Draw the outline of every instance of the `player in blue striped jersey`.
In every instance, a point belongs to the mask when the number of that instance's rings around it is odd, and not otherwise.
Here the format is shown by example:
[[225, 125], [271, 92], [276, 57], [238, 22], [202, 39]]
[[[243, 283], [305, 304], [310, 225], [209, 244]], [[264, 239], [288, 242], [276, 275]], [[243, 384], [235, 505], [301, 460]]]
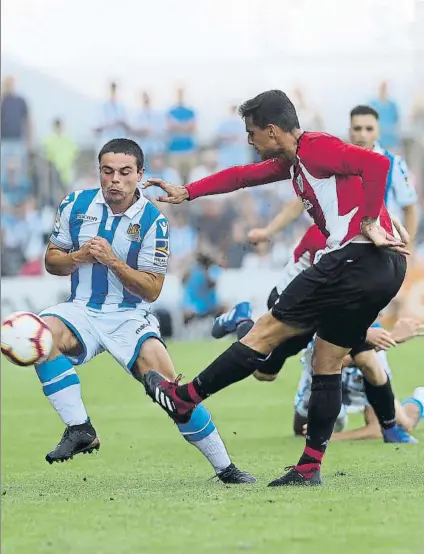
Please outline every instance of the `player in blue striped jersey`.
[[[103, 351], [109, 352], [128, 373], [143, 383], [143, 374], [155, 367], [166, 379], [175, 380], [176, 376], [172, 361], [161, 339], [158, 321], [150, 310], [150, 304], [158, 298], [165, 278], [169, 253], [169, 225], [162, 213], [142, 195], [138, 186], [143, 174], [144, 155], [138, 145], [129, 139], [114, 139], [104, 146], [99, 155], [101, 188], [73, 192], [61, 202], [45, 259], [47, 271], [53, 275], [71, 276], [71, 295], [67, 301], [44, 310], [41, 314], [53, 334], [54, 345], [49, 359], [35, 368], [45, 394], [67, 427], [60, 442], [45, 458], [49, 463], [71, 459], [75, 454], [89, 452], [99, 448], [100, 442], [96, 432], [89, 419], [81, 395], [81, 385], [74, 366], [85, 363]], [[254, 478], [233, 465], [208, 411], [201, 405], [188, 418], [174, 418], [183, 437], [201, 451], [214, 468], [221, 481], [228, 483], [255, 482]]]
[[410, 239], [409, 248], [413, 245], [418, 225], [417, 205], [418, 201], [417, 193], [412, 183], [407, 164], [403, 158], [382, 148], [378, 142], [379, 132], [379, 114], [372, 106], [361, 105], [353, 108], [350, 114], [350, 139], [353, 144], [372, 150], [385, 156], [390, 160], [390, 166], [387, 181], [384, 202], [390, 214], [397, 216], [408, 232]]
[[[373, 409], [368, 402], [365, 391], [364, 378], [362, 373], [355, 365], [351, 357], [346, 355], [342, 372], [342, 407], [337, 419], [331, 440], [351, 440], [381, 438], [382, 436], [380, 425]], [[313, 371], [312, 367], [313, 345], [313, 340], [304, 351], [301, 361], [303, 366], [303, 370], [295, 397], [294, 406], [295, 410], [294, 421], [294, 431], [297, 436], [306, 434], [308, 410]], [[417, 387], [412, 395], [401, 403], [395, 399], [396, 416], [397, 424], [406, 431], [404, 435], [405, 442], [414, 443], [419, 441], [407, 434], [413, 431], [419, 422], [424, 419], [424, 387]], [[356, 429], [346, 430], [349, 412], [359, 412], [363, 413], [365, 425]], [[381, 371], [385, 371], [389, 378], [391, 378], [391, 371], [385, 350], [381, 350], [376, 353]]]

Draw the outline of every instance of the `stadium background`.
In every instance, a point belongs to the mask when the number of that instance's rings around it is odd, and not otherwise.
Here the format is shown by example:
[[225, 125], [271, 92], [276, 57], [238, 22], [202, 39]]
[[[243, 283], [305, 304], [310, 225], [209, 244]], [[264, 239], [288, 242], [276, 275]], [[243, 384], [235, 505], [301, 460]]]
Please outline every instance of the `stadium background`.
[[[45, 277], [41, 258], [59, 200], [71, 190], [97, 186], [95, 153], [101, 143], [116, 134], [134, 137], [145, 149], [147, 174], [182, 182], [202, 177], [218, 169], [255, 159], [247, 146], [243, 125], [231, 109], [246, 98], [269, 87], [286, 89], [298, 107], [301, 125], [306, 129], [322, 129], [347, 139], [348, 111], [356, 104], [377, 101], [382, 81], [387, 82], [389, 98], [396, 104], [400, 117], [393, 148], [406, 155], [422, 205], [424, 196], [424, 55], [423, 36], [424, 2], [416, 1], [397, 2], [389, 0], [343, 2], [328, 1], [267, 2], [267, 10], [259, 9], [256, 2], [234, 0], [223, 8], [223, 0], [214, 2], [214, 9], [205, 11], [197, 2], [186, 0], [181, 18], [176, 7], [165, 0], [142, 7], [125, 0], [120, 5], [123, 16], [116, 29], [105, 27], [111, 13], [97, 2], [64, 4], [45, 0], [34, 5], [12, 0], [4, 3], [4, 19], [2, 65], [4, 102], [7, 87], [12, 86], [27, 106], [31, 135], [11, 138], [18, 148], [10, 149], [7, 133], [20, 126], [19, 114], [2, 129], [2, 312], [27, 308], [35, 311], [67, 295], [66, 280]], [[251, 299], [257, 314], [263, 309], [265, 291], [274, 283], [290, 251], [309, 222], [306, 215], [269, 243], [256, 247], [249, 246], [246, 236], [250, 228], [265, 225], [292, 194], [291, 184], [274, 184], [220, 198], [208, 199], [165, 211], [171, 222], [172, 256], [168, 281], [157, 307], [172, 311], [176, 336], [188, 334], [180, 319], [185, 291], [199, 251], [222, 269], [217, 282], [217, 304], [230, 305], [234, 300]], [[185, 105], [192, 109], [196, 128], [187, 145], [172, 145], [165, 116], [176, 103], [179, 88], [183, 89]], [[424, 219], [422, 213], [410, 278], [413, 283], [406, 310], [423, 318]], [[120, 119], [128, 126], [116, 125], [107, 132], [94, 132], [106, 119]], [[115, 105], [110, 102], [110, 83], [116, 82]], [[150, 111], [143, 110], [143, 92], [150, 97]], [[186, 159], [182, 175], [177, 160], [179, 154]], [[192, 322], [190, 334], [203, 334]], [[148, 121], [150, 135], [139, 134]], [[49, 41], [37, 40], [48, 31]]]
[[[218, 0], [208, 3], [196, 0], [141, 2], [126, 0], [109, 4], [100, 0], [2, 0], [2, 87], [10, 86], [14, 76], [16, 93], [25, 101], [31, 124], [31, 137], [9, 135], [19, 121], [8, 121], [9, 138], [2, 127], [1, 193], [2, 315], [15, 310], [37, 311], [67, 296], [68, 280], [44, 275], [42, 256], [58, 202], [69, 190], [97, 186], [95, 154], [104, 137], [95, 133], [109, 99], [110, 82], [117, 82], [117, 99], [128, 123], [136, 128], [144, 118], [139, 106], [142, 90], [150, 93], [159, 140], [151, 143], [153, 158], [141, 139], [151, 167], [174, 181], [163, 123], [165, 113], [175, 104], [177, 87], [183, 87], [197, 122], [194, 148], [188, 153], [194, 162], [191, 179], [250, 157], [241, 121], [230, 117], [230, 107], [268, 88], [282, 88], [297, 101], [302, 126], [347, 137], [349, 111], [354, 105], [376, 100], [381, 82], [387, 80], [389, 94], [400, 112], [397, 147], [407, 156], [420, 198], [420, 226], [404, 310], [424, 318], [424, 0]], [[341, 550], [346, 554], [407, 554], [422, 550], [423, 425], [416, 430], [420, 445], [382, 445], [380, 441], [334, 442], [324, 467], [325, 484], [321, 489], [274, 491], [265, 485], [299, 454], [300, 443], [292, 435], [293, 398], [302, 366], [293, 358], [273, 385], [248, 379], [207, 401], [234, 461], [257, 476], [258, 485], [241, 489], [207, 480], [211, 468], [180, 438], [168, 419], [145, 396], [143, 389], [104, 354], [78, 370], [82, 382], [84, 399], [103, 441], [98, 457], [77, 456], [71, 463], [49, 467], [43, 457], [64, 428], [42, 393], [33, 368], [18, 368], [2, 360], [2, 549], [6, 554], [167, 553], [231, 554], [246, 550], [261, 554], [322, 554]], [[254, 249], [247, 244], [247, 230], [267, 222], [291, 194], [291, 185], [272, 185], [229, 195], [224, 199], [207, 199], [169, 210], [173, 259], [158, 306], [172, 312], [175, 339], [194, 339], [209, 333], [210, 318], [183, 324], [183, 274], [194, 267], [196, 253], [208, 254], [219, 266], [217, 304], [251, 299], [256, 314], [263, 311], [266, 294], [274, 284], [292, 246], [309, 223], [304, 217], [265, 248]], [[396, 395], [405, 399], [422, 381], [422, 338], [390, 351]], [[191, 378], [226, 347], [227, 341], [177, 341], [167, 343], [177, 371]], [[228, 128], [234, 138], [231, 149], [218, 148]], [[65, 136], [52, 133], [54, 120], [61, 118]], [[350, 426], [361, 426], [360, 414], [352, 414]], [[301, 108], [295, 89], [301, 90], [306, 104]]]

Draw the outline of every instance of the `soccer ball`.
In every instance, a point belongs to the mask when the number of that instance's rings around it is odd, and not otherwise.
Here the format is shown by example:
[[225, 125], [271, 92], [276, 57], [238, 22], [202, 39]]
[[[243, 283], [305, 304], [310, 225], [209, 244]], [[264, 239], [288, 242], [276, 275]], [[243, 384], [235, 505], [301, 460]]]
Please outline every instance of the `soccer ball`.
[[35, 314], [28, 312], [15, 312], [7, 317], [2, 323], [1, 328], [1, 351], [8, 359], [12, 363], [19, 366], [29, 366], [44, 361], [49, 357], [53, 344], [53, 338], [50, 330], [44, 321]]

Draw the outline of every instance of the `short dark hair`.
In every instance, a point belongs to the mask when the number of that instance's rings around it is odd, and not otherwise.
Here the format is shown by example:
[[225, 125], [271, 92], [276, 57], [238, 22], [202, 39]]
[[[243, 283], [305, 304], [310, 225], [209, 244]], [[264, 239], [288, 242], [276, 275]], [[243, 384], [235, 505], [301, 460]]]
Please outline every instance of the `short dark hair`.
[[102, 155], [109, 153], [120, 153], [134, 156], [136, 160], [137, 164], [137, 170], [140, 171], [144, 166], [144, 154], [142, 150], [138, 144], [134, 141], [130, 139], [124, 138], [117, 138], [111, 140], [104, 145], [100, 151], [98, 155], [98, 160], [100, 165]]
[[373, 108], [371, 106], [365, 105], [359, 105], [357, 106], [351, 110], [350, 114], [350, 118], [353, 118], [354, 116], [369, 115], [373, 116], [378, 122], [379, 118], [379, 115], [377, 111]]
[[251, 117], [253, 124], [259, 128], [264, 129], [270, 124], [276, 125], [286, 132], [290, 132], [294, 129], [300, 129], [299, 122], [295, 107], [285, 93], [280, 90], [271, 90], [262, 93], [242, 104], [239, 109], [239, 113], [243, 119]]

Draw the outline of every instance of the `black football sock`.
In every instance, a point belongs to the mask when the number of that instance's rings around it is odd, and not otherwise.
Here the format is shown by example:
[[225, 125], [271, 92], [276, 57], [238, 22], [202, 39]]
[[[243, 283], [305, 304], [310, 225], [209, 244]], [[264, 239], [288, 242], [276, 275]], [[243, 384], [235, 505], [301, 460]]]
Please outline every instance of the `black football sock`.
[[320, 463], [327, 447], [342, 405], [341, 390], [341, 374], [322, 375], [313, 375], [312, 380], [310, 401], [309, 399], [306, 445], [304, 452], [299, 461], [297, 467], [305, 465], [316, 464]]
[[226, 387], [232, 384], [242, 380], [251, 375], [260, 365], [267, 356], [258, 352], [239, 342], [236, 342], [225, 351], [203, 371], [190, 383], [178, 387], [177, 394], [182, 400], [198, 402]]
[[392, 390], [390, 378], [388, 378], [386, 384], [377, 386], [370, 384], [364, 377], [364, 385], [366, 396], [376, 415], [382, 428], [387, 429], [394, 427], [396, 423], [394, 395]]

